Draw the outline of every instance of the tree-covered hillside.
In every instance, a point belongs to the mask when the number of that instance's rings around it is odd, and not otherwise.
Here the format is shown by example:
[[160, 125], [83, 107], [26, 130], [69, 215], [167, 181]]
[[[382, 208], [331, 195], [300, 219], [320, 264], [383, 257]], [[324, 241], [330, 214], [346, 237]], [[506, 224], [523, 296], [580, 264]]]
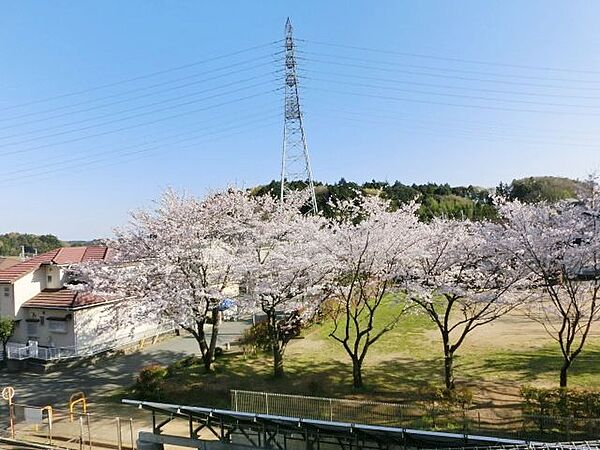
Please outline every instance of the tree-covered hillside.
[[36, 249], [39, 254], [59, 247], [67, 246], [68, 244], [60, 240], [55, 235], [43, 235], [23, 234], [14, 232], [0, 235], [0, 256], [16, 256], [20, 255], [22, 246], [25, 246], [25, 251], [28, 253], [34, 253]]
[[[466, 187], [432, 183], [406, 185], [398, 181], [393, 183], [377, 181], [372, 181], [360, 184], [342, 179], [336, 183], [330, 184], [316, 182], [315, 190], [319, 209], [327, 215], [330, 211], [329, 201], [334, 198], [342, 199], [355, 197], [360, 192], [370, 195], [382, 194], [396, 205], [415, 199], [420, 203], [419, 215], [422, 220], [428, 220], [434, 217], [465, 218], [477, 220], [496, 217], [496, 210], [492, 203], [492, 196], [495, 192], [512, 199], [518, 199], [524, 202], [555, 201], [567, 198], [575, 198], [581, 182], [566, 178], [554, 177], [532, 177], [514, 180], [510, 183], [501, 183], [497, 188], [483, 188], [470, 185]], [[21, 246], [25, 245], [27, 253], [33, 253], [35, 248], [39, 254], [58, 247], [84, 245], [99, 245], [101, 241], [62, 241], [53, 235], [38, 235], [15, 233], [0, 234], [0, 256], [18, 256], [21, 252]], [[280, 190], [279, 181], [272, 181], [268, 184], [254, 188], [253, 192], [257, 195], [269, 194], [278, 197]], [[299, 189], [305, 187], [305, 183], [297, 182], [291, 186]]]
[[[332, 198], [354, 198], [359, 191], [365, 194], [375, 195], [379, 193], [396, 205], [415, 199], [420, 203], [419, 215], [422, 220], [428, 220], [434, 217], [465, 218], [477, 220], [495, 218], [497, 213], [492, 201], [492, 195], [496, 193], [526, 202], [553, 201], [576, 197], [578, 186], [580, 182], [566, 178], [554, 177], [531, 177], [512, 181], [507, 184], [502, 183], [496, 188], [483, 188], [470, 185], [466, 187], [461, 186], [453, 187], [448, 184], [438, 184], [434, 183], [406, 185], [398, 181], [392, 183], [373, 180], [362, 184], [347, 181], [343, 178], [335, 184], [328, 184], [317, 182], [315, 186], [318, 208], [327, 215], [330, 211], [329, 202]], [[280, 184], [277, 180], [253, 190], [256, 195], [270, 194], [276, 196], [280, 193]], [[304, 188], [305, 182], [292, 183], [292, 188]]]
[[531, 177], [515, 180], [513, 180], [511, 184], [505, 185], [501, 183], [497, 189], [498, 193], [505, 195], [512, 199], [517, 199], [527, 203], [533, 203], [543, 201], [548, 201], [552, 202], [568, 198], [575, 198], [582, 182], [566, 178], [544, 176], [546, 177]]

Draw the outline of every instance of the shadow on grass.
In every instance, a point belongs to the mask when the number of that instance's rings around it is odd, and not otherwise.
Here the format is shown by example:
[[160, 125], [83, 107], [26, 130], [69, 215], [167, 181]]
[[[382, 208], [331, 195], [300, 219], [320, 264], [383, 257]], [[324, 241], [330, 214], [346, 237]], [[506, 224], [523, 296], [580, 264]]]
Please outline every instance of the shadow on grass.
[[[559, 372], [563, 362], [559, 349], [555, 347], [545, 347], [536, 350], [508, 352], [508, 351], [491, 353], [479, 356], [476, 360], [472, 357], [463, 360], [459, 358], [458, 370], [469, 374], [469, 378], [477, 379], [494, 378], [501, 378], [524, 384], [541, 381], [547, 381], [558, 384]], [[584, 350], [574, 362], [569, 371], [570, 381], [574, 384], [586, 387], [592, 387], [600, 385], [600, 348], [591, 347]], [[590, 384], [595, 379], [595, 383]]]
[[[356, 390], [352, 386], [351, 365], [342, 361], [318, 359], [307, 357], [288, 358], [285, 363], [286, 375], [282, 378], [273, 378], [270, 358], [266, 355], [244, 356], [241, 352], [224, 354], [218, 360], [212, 373], [206, 373], [200, 364], [174, 370], [165, 381], [161, 397], [175, 403], [227, 408], [230, 404], [230, 390], [234, 389], [328, 397], [334, 397], [393, 402], [406, 402], [413, 401], [422, 396], [422, 388], [431, 384], [432, 380], [436, 378], [441, 379], [441, 365], [438, 361], [428, 360], [424, 361], [398, 360], [366, 366], [363, 373], [365, 387]], [[131, 395], [132, 391], [124, 390], [119, 393], [123, 396]]]

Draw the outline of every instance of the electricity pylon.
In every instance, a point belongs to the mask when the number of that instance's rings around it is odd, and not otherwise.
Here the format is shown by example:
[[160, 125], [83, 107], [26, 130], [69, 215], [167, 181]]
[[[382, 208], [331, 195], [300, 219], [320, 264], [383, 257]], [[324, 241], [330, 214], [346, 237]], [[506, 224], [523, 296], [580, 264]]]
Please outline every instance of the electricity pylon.
[[295, 54], [295, 47], [290, 19], [288, 17], [285, 27], [285, 95], [283, 140], [281, 170], [280, 199], [284, 203], [286, 194], [289, 190], [289, 183], [295, 181], [305, 182], [310, 192], [312, 209], [316, 214], [317, 208], [313, 177], [310, 162], [299, 97], [297, 69], [297, 62]]

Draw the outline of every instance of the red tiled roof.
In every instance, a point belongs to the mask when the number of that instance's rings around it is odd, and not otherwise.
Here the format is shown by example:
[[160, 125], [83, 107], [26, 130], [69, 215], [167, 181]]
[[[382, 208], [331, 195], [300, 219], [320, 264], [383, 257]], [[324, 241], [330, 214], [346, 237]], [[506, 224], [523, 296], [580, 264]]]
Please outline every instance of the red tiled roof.
[[0, 270], [4, 270], [9, 268], [21, 262], [21, 260], [17, 257], [0, 257]]
[[0, 283], [12, 283], [27, 274], [37, 269], [44, 264], [74, 264], [82, 262], [103, 260], [107, 257], [108, 251], [108, 247], [93, 246], [95, 247], [66, 247], [53, 250], [39, 255], [19, 263], [7, 269], [0, 270]]
[[44, 290], [23, 304], [22, 307], [41, 308], [50, 308], [71, 309], [92, 306], [106, 301], [106, 299], [93, 294], [63, 288], [56, 290]]

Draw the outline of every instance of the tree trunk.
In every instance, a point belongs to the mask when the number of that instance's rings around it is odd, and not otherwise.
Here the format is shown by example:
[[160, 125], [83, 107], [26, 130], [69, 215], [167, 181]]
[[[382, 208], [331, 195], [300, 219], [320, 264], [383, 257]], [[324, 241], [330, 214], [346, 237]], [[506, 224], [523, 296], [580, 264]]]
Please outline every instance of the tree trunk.
[[444, 360], [444, 377], [445, 385], [446, 389], [451, 390], [455, 387], [454, 381], [453, 370], [453, 353], [446, 350]]
[[269, 335], [271, 343], [273, 358], [273, 376], [276, 378], [280, 378], [284, 376], [283, 353], [283, 347], [281, 342], [280, 342], [275, 310], [272, 308], [264, 311], [266, 313], [269, 326]]
[[561, 368], [560, 373], [560, 386], [561, 388], [565, 388], [567, 387], [568, 375], [568, 369], [569, 369], [572, 362], [571, 360], [567, 359], [565, 359]]
[[275, 378], [280, 378], [284, 376], [283, 353], [278, 343], [275, 345], [273, 345], [273, 360], [274, 364], [273, 369], [273, 374]]
[[362, 363], [359, 359], [355, 358], [352, 359], [353, 367], [353, 387], [357, 389], [361, 388], [363, 387], [362, 372]]
[[206, 335], [204, 329], [204, 321], [197, 322], [196, 338], [199, 346], [205, 369], [209, 373], [211, 370], [212, 358], [209, 354], [209, 348], [206, 341]]
[[[209, 349], [208, 348], [207, 359], [212, 363], [215, 359], [215, 352], [219, 330], [220, 324], [220, 312], [216, 307], [212, 311], [212, 328]], [[210, 363], [208, 369], [206, 370], [210, 371]], [[206, 361], [205, 366], [206, 368]]]

